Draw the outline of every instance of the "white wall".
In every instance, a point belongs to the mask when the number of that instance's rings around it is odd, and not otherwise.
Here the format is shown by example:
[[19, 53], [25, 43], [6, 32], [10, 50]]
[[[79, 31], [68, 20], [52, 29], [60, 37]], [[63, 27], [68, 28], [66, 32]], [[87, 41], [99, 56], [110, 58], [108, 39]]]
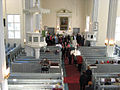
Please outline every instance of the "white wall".
[[[14, 42], [15, 43], [20, 44], [23, 38], [22, 39], [23, 35], [23, 30], [24, 32], [23, 27], [23, 19], [22, 6], [22, 0], [6, 0], [6, 14], [5, 16], [5, 8], [3, 12], [4, 12], [4, 17], [6, 17], [6, 23], [7, 21], [7, 16], [6, 15], [10, 14], [20, 14], [21, 18], [20, 16], [21, 22], [21, 39], [14, 39], [16, 40], [12, 39], [8, 39], [7, 36], [8, 36], [7, 32], [6, 33], [5, 31], [6, 39], [7, 43], [10, 43], [12, 46]], [[7, 31], [7, 26], [6, 27], [6, 31]], [[3, 3], [3, 5], [4, 5], [4, 4]], [[5, 0], [4, 0], [4, 1], [5, 1]]]
[[91, 16], [92, 12], [92, 11], [93, 7], [92, 9], [93, 5], [93, 0], [85, 0], [85, 12], [86, 16]]
[[[90, 16], [90, 26], [89, 27], [90, 30], [92, 26], [91, 21], [92, 20], [93, 0], [85, 0], [85, 18], [86, 16]], [[85, 21], [87, 21], [85, 20]], [[85, 22], [85, 23], [87, 23]], [[87, 27], [85, 26], [85, 27]]]
[[56, 29], [56, 12], [60, 10], [61, 9], [66, 9], [71, 11], [72, 13], [72, 25], [73, 29], [75, 27], [80, 28], [81, 32], [85, 29], [85, 0], [42, 0], [42, 7], [48, 9], [50, 9], [51, 13], [50, 11], [50, 14], [44, 14], [43, 17], [43, 25], [46, 25], [50, 27], [55, 27]]

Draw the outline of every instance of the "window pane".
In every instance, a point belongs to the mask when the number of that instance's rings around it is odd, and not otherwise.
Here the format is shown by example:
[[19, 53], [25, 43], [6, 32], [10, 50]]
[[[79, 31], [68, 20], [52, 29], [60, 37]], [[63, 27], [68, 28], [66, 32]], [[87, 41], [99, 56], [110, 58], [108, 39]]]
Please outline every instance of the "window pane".
[[20, 22], [20, 15], [14, 15], [14, 22]]
[[8, 22], [13, 22], [13, 15], [8, 15]]
[[116, 32], [120, 32], [120, 26], [118, 25], [116, 25]]
[[89, 30], [89, 26], [90, 20], [90, 16], [86, 16], [86, 27], [85, 31], [88, 32]]
[[116, 24], [120, 24], [120, 17], [117, 17], [116, 22]]
[[19, 39], [20, 37], [20, 15], [8, 15], [8, 38], [14, 38], [15, 40], [15, 38]]
[[14, 30], [14, 28], [13, 23], [8, 23], [8, 30]]
[[15, 31], [15, 38], [19, 39], [20, 37], [20, 31]]
[[14, 38], [14, 31], [10, 31], [9, 29], [8, 34], [8, 38]]
[[20, 30], [20, 23], [15, 23], [15, 30]]
[[116, 41], [120, 40], [119, 36], [120, 38], [120, 33], [116, 33], [115, 35], [115, 39]]

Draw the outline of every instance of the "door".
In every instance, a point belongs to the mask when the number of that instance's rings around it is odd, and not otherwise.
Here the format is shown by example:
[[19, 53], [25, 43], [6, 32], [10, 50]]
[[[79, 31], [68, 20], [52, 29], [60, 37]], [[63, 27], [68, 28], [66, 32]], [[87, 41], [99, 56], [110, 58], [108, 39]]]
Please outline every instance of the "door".
[[75, 34], [75, 35], [80, 32], [80, 28], [73, 28], [73, 34]]

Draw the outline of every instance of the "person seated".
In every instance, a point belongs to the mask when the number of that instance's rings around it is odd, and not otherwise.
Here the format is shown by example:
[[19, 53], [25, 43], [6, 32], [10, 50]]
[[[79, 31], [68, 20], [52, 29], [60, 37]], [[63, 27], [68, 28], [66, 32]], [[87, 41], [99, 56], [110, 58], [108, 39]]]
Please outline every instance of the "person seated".
[[47, 59], [45, 59], [40, 62], [40, 63], [42, 66], [46, 66], [51, 64], [51, 62]]
[[107, 65], [108, 64], [111, 62], [107, 61]]
[[55, 54], [58, 54], [60, 51], [59, 50], [55, 50]]
[[104, 61], [101, 61], [100, 64], [104, 64]]
[[120, 81], [117, 77], [115, 80], [115, 84], [114, 82], [113, 85], [120, 85]]
[[51, 90], [63, 90], [61, 85], [59, 84], [61, 83], [58, 83], [54, 86], [56, 87]]
[[118, 64], [120, 64], [120, 61], [118, 61]]
[[50, 52], [49, 47], [48, 49], [47, 47], [46, 52]]
[[111, 85], [111, 79], [105, 79], [105, 85]]
[[94, 88], [92, 84], [92, 81], [89, 81], [87, 87], [86, 85], [86, 90], [94, 90]]
[[97, 59], [95, 64], [98, 64], [98, 60]]

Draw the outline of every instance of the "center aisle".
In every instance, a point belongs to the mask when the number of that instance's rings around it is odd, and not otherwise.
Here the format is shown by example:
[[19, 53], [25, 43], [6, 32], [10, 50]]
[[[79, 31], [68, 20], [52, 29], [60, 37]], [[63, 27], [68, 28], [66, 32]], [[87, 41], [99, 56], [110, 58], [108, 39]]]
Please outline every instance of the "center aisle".
[[68, 59], [65, 59], [64, 61], [65, 65], [66, 77], [64, 77], [64, 83], [68, 83], [68, 86], [69, 90], [80, 90], [80, 86], [79, 81], [80, 77], [80, 73], [77, 68], [74, 64], [69, 65], [68, 63]]

